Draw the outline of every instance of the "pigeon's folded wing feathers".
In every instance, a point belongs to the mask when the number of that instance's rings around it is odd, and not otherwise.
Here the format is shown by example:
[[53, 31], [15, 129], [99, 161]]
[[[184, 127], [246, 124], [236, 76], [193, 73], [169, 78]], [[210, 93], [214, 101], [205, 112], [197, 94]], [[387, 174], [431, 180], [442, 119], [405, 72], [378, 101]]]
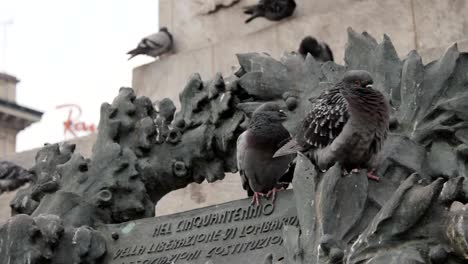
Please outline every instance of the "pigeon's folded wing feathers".
[[163, 31], [156, 33], [149, 36], [144, 39], [147, 43], [149, 45], [155, 45], [155, 48], [159, 47], [163, 47], [169, 44], [170, 43], [170, 39], [169, 35], [165, 32], [161, 32]]
[[159, 43], [154, 40], [148, 39], [143, 39], [141, 43], [140, 42], [139, 47], [144, 48], [148, 48], [155, 49], [163, 47], [163, 44]]
[[275, 158], [287, 155], [297, 153], [295, 152], [302, 151], [303, 149], [303, 147], [293, 138], [294, 139], [290, 139], [286, 144], [284, 144], [274, 153], [273, 158]]
[[349, 118], [348, 106], [346, 100], [340, 92], [339, 88], [335, 88], [327, 91], [314, 100], [312, 109], [306, 117], [303, 123], [302, 132], [303, 140], [313, 147], [323, 148], [331, 144], [336, 137], [340, 134]]

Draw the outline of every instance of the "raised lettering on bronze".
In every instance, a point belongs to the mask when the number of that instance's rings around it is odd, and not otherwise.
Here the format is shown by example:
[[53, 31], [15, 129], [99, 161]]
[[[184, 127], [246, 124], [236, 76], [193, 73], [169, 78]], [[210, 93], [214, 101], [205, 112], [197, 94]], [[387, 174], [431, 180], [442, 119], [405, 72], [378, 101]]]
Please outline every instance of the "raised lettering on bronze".
[[161, 236], [165, 235], [169, 235], [172, 234], [172, 223], [168, 222], [170, 223], [166, 223], [159, 225], [156, 226], [154, 231], [153, 233], [153, 237]]
[[266, 248], [273, 244], [277, 244], [278, 245], [282, 243], [282, 238], [279, 234], [275, 236], [272, 236], [242, 243], [238, 243], [233, 245], [217, 246], [210, 248], [205, 256], [207, 258], [212, 258], [215, 256], [224, 256], [233, 255], [241, 253], [248, 251], [252, 251], [261, 249]]
[[[109, 250], [113, 254], [104, 263], [113, 264], [205, 264], [210, 258], [215, 263], [260, 263], [268, 252], [275, 252], [275, 256], [281, 257], [285, 254], [283, 246], [282, 231], [285, 225], [297, 226], [299, 222], [294, 208], [290, 208], [290, 199], [294, 198], [291, 193], [287, 194], [287, 200], [282, 199], [284, 192], [282, 192], [274, 205], [265, 200], [260, 206], [251, 206], [248, 200], [229, 203], [210, 208], [207, 210], [201, 209], [172, 216], [165, 216], [151, 220], [139, 220], [135, 222], [132, 232], [121, 236], [119, 240], [113, 241]], [[128, 224], [116, 225], [116, 230], [121, 230]]]
[[233, 228], [229, 228], [227, 229], [223, 238], [223, 240], [234, 239], [236, 237], [237, 231], [237, 227]]

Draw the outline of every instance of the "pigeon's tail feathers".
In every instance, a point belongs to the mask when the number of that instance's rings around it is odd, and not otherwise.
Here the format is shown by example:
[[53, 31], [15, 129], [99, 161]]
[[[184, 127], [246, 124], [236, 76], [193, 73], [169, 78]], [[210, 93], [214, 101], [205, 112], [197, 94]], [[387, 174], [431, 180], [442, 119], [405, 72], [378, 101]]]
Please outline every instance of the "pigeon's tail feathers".
[[262, 16], [258, 13], [257, 13], [253, 15], [245, 21], [246, 24], [250, 22], [256, 18]]
[[127, 60], [129, 60], [138, 55], [146, 53], [145, 52], [145, 50], [140, 47], [138, 47], [134, 49], [129, 51], [129, 52], [126, 53], [129, 55], [131, 55], [129, 59]]
[[139, 54], [133, 54], [127, 59], [130, 60]]
[[132, 55], [138, 54], [141, 50], [141, 48], [139, 47], [136, 48], [131, 50], [127, 52], [127, 54]]
[[254, 14], [256, 11], [258, 7], [257, 5], [250, 5], [252, 6], [248, 6], [244, 7], [244, 14]]
[[283, 156], [297, 153], [298, 151], [302, 151], [303, 149], [304, 148], [300, 146], [295, 139], [292, 139], [284, 145], [279, 149], [277, 150], [273, 156], [273, 158], [275, 158]]

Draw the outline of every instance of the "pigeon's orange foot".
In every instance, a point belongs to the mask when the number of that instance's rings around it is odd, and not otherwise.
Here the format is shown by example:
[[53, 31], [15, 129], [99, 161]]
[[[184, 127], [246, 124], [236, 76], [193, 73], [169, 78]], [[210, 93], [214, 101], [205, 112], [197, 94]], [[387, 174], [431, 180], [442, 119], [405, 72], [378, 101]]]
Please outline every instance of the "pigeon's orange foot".
[[276, 193], [283, 190], [283, 188], [275, 188], [277, 187], [274, 188], [267, 193], [266, 197], [269, 198], [271, 195], [272, 197], [272, 203], [274, 203], [276, 198]]
[[253, 205], [254, 204], [257, 206], [261, 205], [260, 204], [260, 197], [263, 196], [264, 196], [264, 194], [259, 192], [254, 192], [254, 193], [251, 204]]
[[374, 170], [372, 170], [368, 172], [367, 175], [368, 179], [375, 180], [373, 181], [378, 181], [380, 180], [378, 176], [374, 175]]

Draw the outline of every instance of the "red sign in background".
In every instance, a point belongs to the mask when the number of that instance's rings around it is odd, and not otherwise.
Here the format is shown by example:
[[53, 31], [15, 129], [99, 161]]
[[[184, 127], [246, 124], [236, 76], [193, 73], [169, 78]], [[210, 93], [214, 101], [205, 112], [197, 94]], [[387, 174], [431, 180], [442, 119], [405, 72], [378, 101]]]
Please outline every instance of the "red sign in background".
[[76, 137], [78, 132], [91, 132], [91, 133], [96, 131], [96, 126], [92, 123], [88, 123], [88, 124], [80, 120], [82, 114], [82, 110], [80, 106], [75, 104], [64, 104], [56, 107], [56, 109], [68, 108], [68, 115], [66, 119], [63, 123], [64, 129], [64, 136], [66, 136], [68, 132], [69, 133]]

